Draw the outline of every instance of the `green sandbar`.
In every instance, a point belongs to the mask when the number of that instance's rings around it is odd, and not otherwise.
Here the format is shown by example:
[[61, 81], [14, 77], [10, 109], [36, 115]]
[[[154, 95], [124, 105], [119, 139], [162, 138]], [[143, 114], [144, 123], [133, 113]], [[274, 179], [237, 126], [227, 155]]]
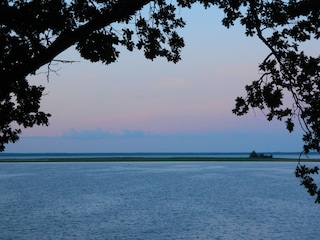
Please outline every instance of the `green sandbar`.
[[[228, 157], [224, 158], [214, 157], [100, 157], [95, 158], [50, 158], [28, 159], [1, 159], [0, 163], [18, 163], [39, 162], [39, 163], [44, 162], [101, 162], [236, 162], [280, 162], [298, 162], [298, 159], [274, 158], [244, 158]], [[307, 162], [320, 162], [320, 159], [303, 159], [300, 161]]]

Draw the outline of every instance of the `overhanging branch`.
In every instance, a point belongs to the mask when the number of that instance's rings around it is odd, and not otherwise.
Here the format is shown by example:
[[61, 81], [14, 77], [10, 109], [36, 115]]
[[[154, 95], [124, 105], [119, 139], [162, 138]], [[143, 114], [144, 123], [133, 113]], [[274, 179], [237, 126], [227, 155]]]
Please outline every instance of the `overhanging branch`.
[[132, 15], [143, 8], [147, 4], [153, 1], [149, 0], [123, 0], [117, 2], [114, 7], [110, 11], [106, 11], [96, 16], [89, 22], [83, 25], [72, 31], [68, 30], [63, 31], [50, 46], [34, 57], [26, 64], [22, 66], [17, 67], [20, 75], [25, 77], [31, 72], [35, 72], [42, 66], [49, 63], [53, 59], [58, 55], [76, 43], [82, 38], [86, 38], [90, 33], [94, 31], [105, 27], [111, 24], [116, 22], [120, 22]]

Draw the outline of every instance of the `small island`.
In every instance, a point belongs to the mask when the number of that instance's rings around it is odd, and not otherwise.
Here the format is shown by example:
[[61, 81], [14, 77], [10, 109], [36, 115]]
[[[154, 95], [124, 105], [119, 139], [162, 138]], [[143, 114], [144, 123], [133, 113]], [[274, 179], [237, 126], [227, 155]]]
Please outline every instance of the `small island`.
[[264, 158], [262, 159], [269, 158], [273, 158], [273, 156], [271, 155], [266, 155], [262, 153], [257, 153], [254, 151], [252, 151], [249, 156], [249, 158]]

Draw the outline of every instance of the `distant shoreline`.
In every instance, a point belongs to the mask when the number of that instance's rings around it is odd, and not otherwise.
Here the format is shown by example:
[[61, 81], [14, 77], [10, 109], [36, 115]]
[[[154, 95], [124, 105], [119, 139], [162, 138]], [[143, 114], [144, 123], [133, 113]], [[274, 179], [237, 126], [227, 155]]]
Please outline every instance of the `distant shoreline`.
[[[231, 157], [172, 157], [98, 157], [94, 158], [50, 158], [28, 159], [30, 158], [24, 159], [1, 159], [0, 163], [57, 163], [62, 162], [60, 163], [85, 162], [91, 163], [98, 162], [115, 162], [113, 163], [122, 162], [298, 162], [298, 159], [284, 158], [253, 158]], [[302, 159], [301, 162], [320, 162], [320, 159]]]

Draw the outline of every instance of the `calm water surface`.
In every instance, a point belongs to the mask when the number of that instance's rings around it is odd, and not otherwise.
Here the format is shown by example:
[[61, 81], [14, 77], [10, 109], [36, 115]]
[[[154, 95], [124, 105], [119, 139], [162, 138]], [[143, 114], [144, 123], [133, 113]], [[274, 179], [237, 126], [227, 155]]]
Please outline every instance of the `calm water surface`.
[[184, 239], [315, 239], [319, 236], [320, 206], [313, 204], [313, 200], [299, 184], [293, 174], [295, 163], [205, 162], [192, 162], [184, 163], [166, 162], [162, 163], [54, 163], [0, 164], [0, 239]]

